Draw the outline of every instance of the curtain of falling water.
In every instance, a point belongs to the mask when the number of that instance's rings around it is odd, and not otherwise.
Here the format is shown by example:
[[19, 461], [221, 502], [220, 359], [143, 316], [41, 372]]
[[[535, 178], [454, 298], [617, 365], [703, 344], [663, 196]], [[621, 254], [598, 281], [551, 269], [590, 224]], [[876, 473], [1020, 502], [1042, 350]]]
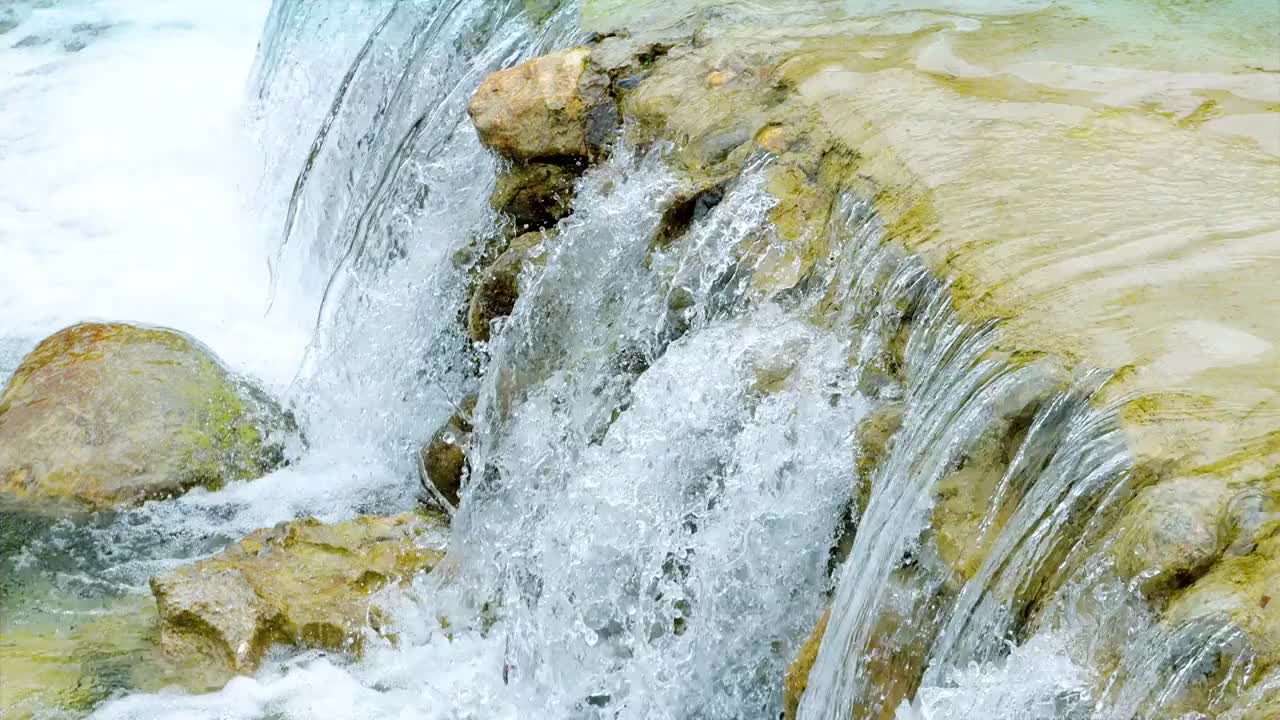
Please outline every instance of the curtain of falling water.
[[[477, 142], [464, 106], [483, 75], [527, 56], [575, 41], [572, 7], [551, 15], [534, 31], [522, 13], [523, 4], [457, 0], [324, 4], [279, 0], [272, 9], [257, 64], [256, 93], [267, 166], [261, 196], [276, 199], [267, 211], [275, 306], [272, 311], [313, 314], [316, 332], [299, 377], [299, 391], [307, 398], [311, 431], [321, 441], [349, 443], [354, 435], [402, 459], [464, 390], [464, 371], [473, 361], [449, 310], [465, 302], [462, 270], [451, 263], [453, 252], [492, 233], [495, 221], [486, 201], [494, 179], [494, 163]], [[331, 44], [346, 47], [342, 64], [329, 61]]]
[[454, 532], [468, 540], [460, 555], [462, 574], [499, 600], [511, 679], [521, 707], [553, 717], [706, 718], [765, 717], [778, 711], [778, 682], [788, 651], [814, 617], [826, 579], [827, 551], [848, 492], [853, 463], [846, 438], [866, 405], [846, 384], [848, 338], [807, 324], [796, 309], [759, 301], [750, 291], [751, 263], [741, 259], [748, 240], [764, 230], [772, 199], [762, 191], [761, 167], [751, 167], [712, 212], [664, 251], [650, 252], [661, 214], [677, 190], [657, 150], [637, 158], [625, 146], [581, 185], [573, 214], [546, 245], [546, 269], [523, 290], [515, 312], [499, 331], [482, 388], [473, 478]]
[[[1116, 406], [1101, 406], [1095, 398], [1107, 375], [1093, 372], [1066, 384], [1040, 363], [1015, 364], [992, 352], [999, 327], [968, 327], [951, 312], [946, 288], [924, 276], [918, 263], [880, 250], [878, 261], [859, 263], [864, 274], [879, 266], [901, 298], [889, 293], [876, 305], [881, 313], [906, 306], [911, 322], [906, 354], [906, 416], [888, 457], [875, 474], [849, 557], [840, 570], [830, 620], [798, 714], [805, 720], [891, 717], [959, 720], [1163, 717], [1186, 689], [1208, 681], [1207, 696], [1228, 699], [1254, 679], [1252, 658], [1238, 631], [1216, 621], [1172, 628], [1156, 625], [1136, 591], [1119, 583], [1099, 540], [1136, 489], [1127, 448], [1115, 419]], [[964, 468], [992, 430], [1010, 418], [1031, 417], [999, 481], [977, 509], [982, 513], [970, 543], [982, 559], [970, 575], [960, 575], [939, 556], [939, 537], [946, 529], [934, 514], [941, 497], [953, 491], [946, 481]], [[1119, 668], [1104, 682], [1089, 673], [1119, 647]], [[863, 359], [887, 334], [864, 319]], [[890, 311], [888, 325], [902, 321]]]

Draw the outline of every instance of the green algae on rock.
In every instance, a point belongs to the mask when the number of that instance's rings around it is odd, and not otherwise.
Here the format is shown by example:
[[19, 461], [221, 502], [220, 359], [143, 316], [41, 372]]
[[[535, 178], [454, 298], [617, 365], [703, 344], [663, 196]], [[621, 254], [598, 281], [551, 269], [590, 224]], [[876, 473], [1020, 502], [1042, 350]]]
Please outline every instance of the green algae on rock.
[[807, 686], [809, 674], [816, 660], [820, 644], [830, 618], [831, 611], [829, 607], [819, 619], [811, 633], [788, 666], [784, 680], [784, 717], [790, 720], [796, 718], [800, 700]]
[[133, 686], [128, 677], [139, 658], [150, 652], [155, 619], [154, 612], [141, 597], [128, 597], [100, 608], [91, 618], [68, 624], [65, 617], [50, 614], [31, 617], [25, 613], [7, 611], [0, 623], [0, 716], [19, 718], [41, 717], [58, 709], [82, 714], [120, 688]]
[[294, 431], [292, 418], [252, 384], [228, 372], [209, 351], [190, 338], [172, 330], [120, 324], [85, 323], [69, 327], [47, 338], [23, 359], [0, 397], [0, 492], [36, 501], [63, 502], [94, 510], [136, 504], [149, 499], [171, 497], [194, 487], [216, 488], [229, 481], [254, 479], [283, 464], [285, 442]]
[[376, 629], [379, 612], [371, 594], [392, 583], [409, 582], [416, 574], [432, 569], [444, 556], [446, 537], [444, 517], [427, 513], [409, 513], [388, 517], [365, 516], [330, 526], [308, 518], [257, 531], [215, 556], [153, 578], [150, 582], [160, 616], [160, 642], [166, 653], [177, 658], [197, 658], [231, 673], [251, 673], [271, 646], [281, 644], [360, 653], [367, 629]]

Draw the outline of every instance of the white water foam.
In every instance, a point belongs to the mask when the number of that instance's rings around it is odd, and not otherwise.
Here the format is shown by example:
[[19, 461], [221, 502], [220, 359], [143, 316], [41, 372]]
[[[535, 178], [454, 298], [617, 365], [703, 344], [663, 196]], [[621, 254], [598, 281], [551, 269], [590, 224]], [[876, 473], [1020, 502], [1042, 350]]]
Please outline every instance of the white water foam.
[[290, 380], [308, 336], [286, 318], [265, 319], [267, 280], [264, 244], [242, 213], [248, 149], [240, 114], [254, 50], [269, 4], [264, 0], [150, 2], [146, 0], [70, 0], [56, 3], [15, 3], [0, 16], [12, 28], [0, 36], [0, 289], [0, 371], [12, 370], [17, 355], [56, 329], [84, 319], [121, 320], [175, 327], [198, 337], [236, 368], [250, 372], [278, 387]]

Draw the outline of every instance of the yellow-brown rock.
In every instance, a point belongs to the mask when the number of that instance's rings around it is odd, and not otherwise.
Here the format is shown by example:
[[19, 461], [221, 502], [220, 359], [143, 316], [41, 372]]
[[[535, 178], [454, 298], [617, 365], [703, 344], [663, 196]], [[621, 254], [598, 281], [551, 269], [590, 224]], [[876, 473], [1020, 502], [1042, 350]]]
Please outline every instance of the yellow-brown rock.
[[789, 720], [795, 718], [803, 694], [807, 687], [809, 674], [817, 658], [818, 651], [830, 617], [830, 607], [822, 616], [786, 670], [784, 686], [784, 714]]
[[539, 57], [509, 69], [493, 73], [483, 81], [471, 100], [468, 110], [483, 143], [507, 158], [524, 161], [588, 156], [610, 139], [617, 124], [617, 114], [608, 91], [608, 77], [588, 67], [589, 49], [577, 48]]
[[392, 582], [407, 582], [416, 574], [432, 569], [445, 554], [445, 521], [438, 515], [407, 513], [390, 517], [363, 517], [330, 526], [308, 518], [255, 532], [218, 555], [153, 578], [151, 584], [160, 617], [161, 645], [168, 654], [180, 658], [197, 658], [235, 673], [252, 673], [267, 649], [276, 643], [359, 653], [367, 630], [376, 624], [377, 609], [370, 594]]
[[131, 505], [150, 499], [174, 496], [196, 486], [216, 487], [228, 481], [255, 478], [282, 464], [285, 438], [292, 432], [292, 420], [258, 389], [227, 372], [212, 354], [191, 338], [171, 330], [120, 324], [85, 323], [69, 327], [47, 338], [25, 357], [0, 396], [0, 491], [20, 499], [68, 504], [92, 510]]

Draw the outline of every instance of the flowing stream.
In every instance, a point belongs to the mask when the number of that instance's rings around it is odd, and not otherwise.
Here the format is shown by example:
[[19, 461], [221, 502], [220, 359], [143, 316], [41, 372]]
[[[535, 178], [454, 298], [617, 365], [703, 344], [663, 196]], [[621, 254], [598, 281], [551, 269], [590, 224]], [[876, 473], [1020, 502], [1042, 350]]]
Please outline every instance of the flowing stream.
[[[1160, 627], [1089, 544], [1137, 487], [1113, 406], [1097, 396], [1110, 376], [994, 356], [1000, 324], [971, 325], [951, 308], [947, 286], [892, 246], [866, 197], [842, 195], [827, 229], [832, 249], [806, 283], [779, 297], [757, 292], [746, 246], [768, 231], [767, 157], [756, 157], [675, 243], [654, 252], [650, 240], [681, 189], [666, 161], [672, 148], [618, 145], [580, 180], [574, 207], [489, 344], [475, 350], [456, 317], [468, 298], [466, 253], [485, 241], [498, 220], [487, 202], [500, 167], [479, 143], [464, 106], [487, 72], [583, 40], [575, 7], [479, 0], [251, 1], [70, 0], [0, 6], [0, 375], [52, 329], [89, 316], [174, 326], [203, 339], [232, 366], [259, 377], [300, 415], [309, 445], [290, 466], [262, 479], [95, 518], [37, 527], [5, 570], [32, 588], [12, 607], [7, 633], [148, 612], [150, 575], [212, 553], [253, 530], [307, 514], [329, 521], [414, 507], [419, 490], [413, 453], [467, 393], [478, 393], [470, 477], [443, 566], [392, 597], [396, 641], [378, 640], [357, 660], [319, 652], [275, 653], [262, 670], [207, 695], [181, 692], [162, 671], [131, 671], [132, 647], [105, 648], [91, 669], [103, 687], [93, 718], [315, 718], [778, 718], [786, 667], [829, 604], [832, 610], [799, 718], [896, 717], [909, 720], [1161, 717], [1161, 703], [1204, 678], [1210, 654], [1236, 658], [1222, 686], [1243, 687], [1256, 678], [1223, 627]], [[1006, 467], [967, 526], [983, 552], [959, 581], [937, 554], [930, 517], [964, 470], [995, 451]], [[903, 426], [875, 473], [859, 477], [857, 423], [897, 408]], [[1090, 668], [1123, 631], [1129, 650], [1105, 683]], [[893, 663], [914, 668], [921, 682], [902, 688], [888, 670]], [[905, 383], [884, 375], [897, 362]]]

